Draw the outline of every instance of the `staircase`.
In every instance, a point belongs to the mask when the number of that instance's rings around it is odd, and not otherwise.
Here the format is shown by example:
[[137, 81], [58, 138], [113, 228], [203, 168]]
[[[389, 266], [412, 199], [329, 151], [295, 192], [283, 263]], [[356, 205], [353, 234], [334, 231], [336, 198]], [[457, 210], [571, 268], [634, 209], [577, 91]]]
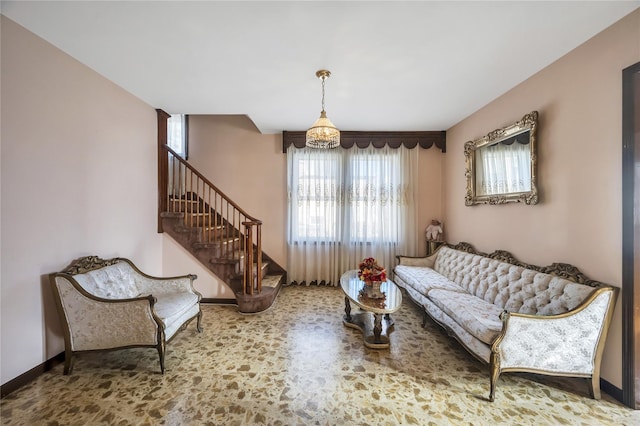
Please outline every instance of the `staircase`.
[[158, 149], [159, 191], [158, 232], [165, 232], [232, 289], [240, 312], [255, 313], [263, 311], [271, 306], [286, 279], [286, 271], [262, 250], [261, 221], [249, 215], [178, 154], [166, 145], [166, 121], [168, 114], [158, 110]]

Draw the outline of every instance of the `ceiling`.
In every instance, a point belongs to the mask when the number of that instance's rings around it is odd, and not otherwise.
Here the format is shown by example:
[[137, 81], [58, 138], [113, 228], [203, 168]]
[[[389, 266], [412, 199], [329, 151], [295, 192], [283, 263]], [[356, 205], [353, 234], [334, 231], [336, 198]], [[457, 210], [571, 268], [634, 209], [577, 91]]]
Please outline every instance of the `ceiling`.
[[326, 109], [329, 117], [340, 130], [387, 131], [446, 130], [640, 6], [640, 1], [498, 2], [374, 1], [325, 2], [263, 1], [249, 2], [181, 1], [56, 2], [1, 1], [1, 12], [152, 106], [173, 113], [206, 114], [246, 114], [263, 134], [307, 129], [319, 115], [321, 107], [321, 83], [315, 76], [316, 70], [326, 68], [333, 73], [326, 83]]

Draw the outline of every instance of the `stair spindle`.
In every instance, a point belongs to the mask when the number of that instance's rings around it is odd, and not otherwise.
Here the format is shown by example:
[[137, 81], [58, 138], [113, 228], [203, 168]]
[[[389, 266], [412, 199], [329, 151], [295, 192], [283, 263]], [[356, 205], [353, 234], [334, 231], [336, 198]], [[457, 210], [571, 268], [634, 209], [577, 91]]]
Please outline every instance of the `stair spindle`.
[[[214, 247], [216, 258], [223, 260], [223, 264], [231, 265], [234, 261], [243, 268], [242, 279], [242, 294], [250, 296], [262, 293], [263, 261], [261, 228], [262, 222], [248, 215], [231, 200], [167, 145], [162, 146], [167, 155], [166, 174], [167, 186], [159, 193], [164, 200], [159, 205], [166, 205], [166, 213], [176, 214], [180, 213], [181, 220], [176, 216], [169, 216], [181, 221], [184, 227], [192, 229], [197, 233], [198, 244], [203, 244], [203, 248]], [[227, 274], [238, 273], [237, 269], [233, 272], [227, 272]], [[226, 280], [230, 277], [221, 277]]]

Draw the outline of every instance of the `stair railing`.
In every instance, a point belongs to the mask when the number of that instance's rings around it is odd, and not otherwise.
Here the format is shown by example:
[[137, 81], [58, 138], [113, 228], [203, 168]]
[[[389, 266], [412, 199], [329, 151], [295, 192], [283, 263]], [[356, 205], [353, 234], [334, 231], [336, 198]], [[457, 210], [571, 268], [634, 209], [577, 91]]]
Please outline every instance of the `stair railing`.
[[161, 213], [166, 212], [170, 214], [184, 214], [184, 225], [198, 231], [198, 246], [203, 247], [214, 247], [217, 257], [231, 260], [236, 258], [242, 251], [244, 259], [240, 264], [243, 275], [243, 293], [251, 295], [260, 293], [262, 288], [262, 251], [261, 230], [262, 222], [247, 213], [206, 178], [202, 174], [159, 138], [159, 177], [158, 230], [162, 233]]

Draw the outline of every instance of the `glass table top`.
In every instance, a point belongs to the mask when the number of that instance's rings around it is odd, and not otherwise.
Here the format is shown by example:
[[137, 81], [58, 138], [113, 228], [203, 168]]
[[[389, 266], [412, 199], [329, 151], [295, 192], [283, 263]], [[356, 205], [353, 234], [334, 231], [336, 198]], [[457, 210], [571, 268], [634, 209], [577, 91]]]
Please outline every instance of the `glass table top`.
[[351, 270], [344, 273], [340, 279], [340, 284], [343, 291], [350, 301], [366, 311], [383, 314], [388, 314], [396, 311], [401, 307], [402, 301], [402, 294], [400, 289], [394, 282], [389, 279], [382, 283], [379, 290], [386, 296], [380, 299], [369, 297], [363, 290], [366, 284], [357, 277], [357, 270]]

